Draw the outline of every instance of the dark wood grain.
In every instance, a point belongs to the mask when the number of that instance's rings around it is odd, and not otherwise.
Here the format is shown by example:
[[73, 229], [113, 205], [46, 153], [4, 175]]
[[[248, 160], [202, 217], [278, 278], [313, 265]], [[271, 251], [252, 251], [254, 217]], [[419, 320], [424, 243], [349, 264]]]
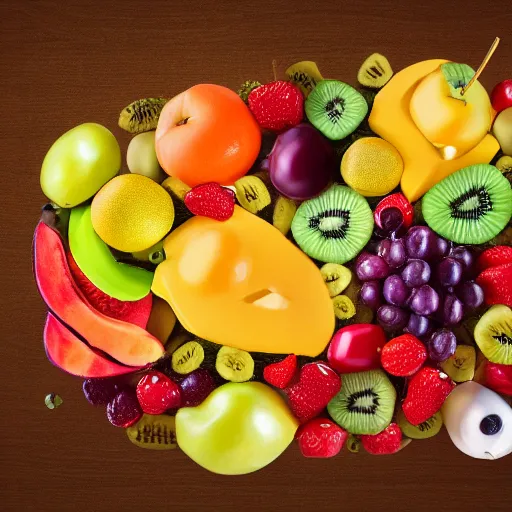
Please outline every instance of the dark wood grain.
[[[65, 375], [47, 362], [41, 342], [45, 308], [37, 293], [31, 274], [31, 236], [44, 199], [39, 187], [39, 166], [49, 146], [59, 135], [76, 124], [88, 121], [103, 123], [114, 131], [125, 149], [128, 138], [116, 127], [119, 110], [132, 100], [149, 95], [171, 96], [198, 82], [213, 82], [235, 88], [245, 79], [271, 80], [271, 60], [276, 58], [280, 69], [300, 59], [316, 60], [324, 75], [354, 82], [358, 66], [369, 53], [378, 50], [387, 56], [396, 70], [426, 58], [447, 58], [477, 66], [496, 34], [504, 39], [481, 81], [488, 87], [512, 75], [512, 15], [506, 1], [410, 1], [371, 0], [294, 2], [290, 0], [216, 1], [53, 1], [3, 0], [0, 5], [0, 33], [1, 101], [0, 146], [3, 199], [0, 236], [1, 264], [1, 376], [2, 384], [0, 509], [40, 511], [205, 510], [241, 511], [270, 510], [380, 510], [429, 511], [509, 510], [512, 497], [512, 456], [492, 463], [469, 459], [456, 450], [444, 433], [431, 441], [415, 442], [392, 458], [345, 454], [333, 460], [304, 460], [294, 446], [269, 467], [253, 475], [230, 478], [208, 474], [179, 452], [151, 452], [132, 447], [122, 430], [110, 426], [101, 410], [90, 407], [82, 396], [80, 380]], [[42, 403], [46, 392], [59, 392], [65, 402], [58, 410], [48, 411]]]

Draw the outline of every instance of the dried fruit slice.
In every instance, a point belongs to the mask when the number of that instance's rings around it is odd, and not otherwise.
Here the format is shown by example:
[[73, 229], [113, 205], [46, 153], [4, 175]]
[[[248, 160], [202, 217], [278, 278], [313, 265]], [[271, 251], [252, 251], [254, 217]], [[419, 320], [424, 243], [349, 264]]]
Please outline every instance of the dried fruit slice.
[[254, 361], [251, 355], [246, 351], [231, 347], [223, 346], [218, 352], [217, 354], [215, 367], [220, 376], [226, 380], [233, 382], [244, 382], [249, 380], [252, 378], [254, 371]]
[[121, 111], [118, 123], [121, 128], [130, 133], [135, 134], [156, 129], [160, 114], [168, 99], [162, 98], [146, 98], [137, 100], [131, 103]]
[[358, 72], [357, 78], [359, 83], [365, 87], [376, 88], [381, 88], [390, 80], [393, 75], [393, 71], [387, 58], [379, 53], [373, 53], [362, 64]]
[[344, 291], [350, 283], [352, 278], [352, 272], [346, 267], [342, 265], [334, 263], [327, 263], [321, 267], [320, 271], [329, 291], [330, 297], [335, 297]]
[[476, 352], [474, 347], [467, 345], [458, 345], [453, 355], [443, 362], [440, 365], [442, 369], [453, 381], [458, 383], [473, 380], [475, 372], [476, 358]]
[[138, 422], [126, 429], [126, 433], [129, 440], [138, 447], [154, 450], [166, 450], [178, 448], [176, 438], [175, 417], [167, 415], [154, 415], [144, 414]]
[[443, 422], [441, 413], [437, 412], [430, 418], [418, 425], [412, 425], [407, 419], [401, 409], [397, 416], [397, 422], [401, 429], [404, 435], [412, 439], [426, 439], [437, 435], [443, 426]]
[[310, 93], [323, 78], [316, 63], [312, 61], [302, 61], [289, 66], [285, 72], [285, 73], [289, 80], [297, 85], [301, 90], [306, 98]]
[[484, 355], [490, 362], [500, 364], [512, 365], [512, 312], [511, 308], [505, 305], [494, 305], [481, 317], [474, 329], [474, 337], [477, 344]]
[[108, 317], [92, 308], [86, 301], [73, 280], [68, 266], [62, 241], [60, 235], [41, 221], [35, 229], [33, 252], [35, 279], [42, 298], [55, 316], [65, 324], [69, 326], [92, 346], [105, 352], [121, 363], [132, 366], [142, 366], [155, 361], [164, 354], [164, 349], [161, 343], [146, 331], [135, 325]]
[[201, 344], [195, 341], [190, 341], [181, 346], [172, 353], [172, 368], [176, 373], [183, 374], [187, 374], [199, 368], [204, 359], [204, 350]]
[[356, 308], [354, 304], [348, 296], [344, 295], [338, 295], [332, 299], [334, 310], [335, 316], [340, 320], [346, 320], [352, 318], [356, 313]]

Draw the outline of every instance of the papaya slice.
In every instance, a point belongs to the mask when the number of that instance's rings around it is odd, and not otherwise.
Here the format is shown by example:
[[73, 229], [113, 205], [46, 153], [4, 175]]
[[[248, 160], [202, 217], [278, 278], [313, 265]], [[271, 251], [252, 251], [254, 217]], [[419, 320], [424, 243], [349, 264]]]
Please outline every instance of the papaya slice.
[[108, 317], [93, 308], [85, 299], [73, 279], [68, 265], [62, 239], [58, 233], [40, 221], [35, 230], [33, 251], [35, 279], [40, 293], [50, 310], [61, 322], [70, 327], [90, 345], [105, 352], [120, 363], [131, 366], [143, 366], [158, 360], [164, 354], [164, 347], [158, 340], [143, 329], [135, 325]]
[[48, 359], [56, 366], [70, 374], [86, 378], [96, 378], [111, 377], [133, 372], [135, 368], [120, 365], [109, 360], [95, 352], [66, 328], [52, 313], [48, 313], [44, 331], [44, 345]]

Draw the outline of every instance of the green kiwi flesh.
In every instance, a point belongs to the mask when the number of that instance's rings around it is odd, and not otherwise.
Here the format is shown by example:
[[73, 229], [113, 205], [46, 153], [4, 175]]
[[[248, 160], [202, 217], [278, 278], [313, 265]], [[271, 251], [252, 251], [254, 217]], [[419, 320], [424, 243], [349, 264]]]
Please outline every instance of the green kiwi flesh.
[[348, 84], [334, 80], [321, 80], [308, 96], [305, 102], [305, 111], [308, 119], [323, 135], [332, 140], [340, 140], [346, 137], [356, 130], [365, 117], [368, 111], [368, 104], [360, 93]]
[[425, 194], [422, 203], [422, 213], [427, 224], [441, 236], [457, 243], [464, 244], [481, 244], [490, 240], [503, 230], [512, 216], [512, 190], [509, 182], [496, 167], [488, 164], [476, 164], [460, 170], [449, 176], [438, 183]]
[[372, 212], [365, 198], [353, 190], [345, 186], [333, 185], [330, 188], [315, 198], [303, 202], [297, 210], [293, 219], [291, 228], [294, 239], [304, 252], [312, 258], [324, 262], [342, 264], [354, 258], [362, 249], [371, 237], [374, 222]]
[[396, 400], [396, 390], [386, 375], [381, 369], [341, 375], [342, 383], [341, 391], [326, 405], [330, 416], [343, 428], [353, 434], [373, 435], [383, 431], [390, 423], [392, 419]]
[[435, 413], [432, 417], [416, 426], [411, 424], [406, 418], [402, 410], [399, 410], [397, 417], [397, 422], [403, 434], [411, 439], [426, 439], [434, 436], [438, 434], [442, 427], [443, 423], [442, 417], [440, 412]]

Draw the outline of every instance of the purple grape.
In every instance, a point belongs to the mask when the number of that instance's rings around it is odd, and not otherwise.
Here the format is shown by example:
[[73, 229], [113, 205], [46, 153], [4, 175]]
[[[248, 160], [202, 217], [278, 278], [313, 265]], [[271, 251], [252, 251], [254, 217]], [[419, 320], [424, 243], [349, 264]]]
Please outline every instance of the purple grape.
[[465, 274], [471, 273], [473, 267], [474, 261], [474, 256], [472, 252], [468, 247], [462, 246], [458, 246], [451, 249], [449, 256], [458, 261], [462, 264], [463, 270]]
[[207, 369], [199, 368], [190, 373], [184, 378], [180, 384], [182, 401], [182, 407], [194, 407], [202, 403], [206, 398], [216, 387], [215, 381]]
[[449, 242], [445, 239], [440, 237], [437, 237], [436, 248], [436, 255], [438, 258], [442, 258], [446, 256], [449, 252], [451, 247]]
[[84, 380], [82, 388], [87, 401], [93, 405], [107, 405], [119, 392], [123, 390], [126, 386], [113, 378], [89, 378]]
[[446, 360], [454, 354], [457, 346], [456, 336], [450, 331], [446, 329], [441, 329], [434, 332], [431, 336], [427, 344], [428, 353], [431, 360], [435, 362], [442, 362]]
[[429, 259], [436, 255], [437, 243], [437, 238], [433, 231], [429, 228], [424, 226], [415, 226], [410, 228], [407, 234], [405, 243], [407, 252], [410, 258], [421, 259]]
[[426, 335], [430, 329], [430, 322], [428, 318], [424, 316], [413, 314], [410, 315], [409, 320], [407, 325], [403, 330], [419, 338]]
[[484, 293], [482, 289], [478, 284], [473, 281], [468, 281], [458, 285], [455, 291], [456, 295], [462, 302], [464, 306], [470, 309], [476, 309], [483, 303], [484, 299]]
[[439, 304], [439, 296], [435, 290], [429, 285], [423, 285], [418, 288], [414, 288], [408, 302], [410, 309], [415, 313], [419, 315], [429, 315], [437, 311]]
[[328, 184], [335, 169], [335, 161], [333, 148], [320, 132], [310, 125], [302, 123], [280, 134], [277, 138], [273, 148], [268, 158], [269, 175], [273, 185], [282, 194], [292, 199], [303, 200], [313, 197], [321, 192]]
[[389, 275], [390, 269], [387, 263], [379, 256], [374, 255], [364, 252], [357, 258], [355, 267], [358, 278], [362, 281], [368, 281], [378, 279], [383, 279]]
[[381, 211], [380, 218], [380, 222], [382, 226], [382, 230], [387, 233], [391, 233], [395, 231], [402, 225], [403, 221], [403, 217], [402, 213], [398, 208], [394, 207], [389, 207]]
[[375, 281], [368, 281], [363, 284], [360, 291], [360, 297], [363, 303], [372, 309], [377, 310], [382, 304], [381, 290], [381, 286], [379, 282], [374, 280]]
[[385, 329], [389, 331], [398, 331], [403, 329], [407, 324], [409, 316], [407, 312], [400, 308], [396, 306], [390, 305], [383, 305], [378, 309], [377, 314], [377, 318], [380, 325]]
[[385, 300], [389, 303], [394, 305], [401, 306], [405, 304], [410, 293], [410, 291], [402, 279], [399, 275], [391, 275], [386, 278], [383, 287], [383, 293]]
[[385, 239], [380, 242], [377, 254], [382, 257], [387, 264], [392, 268], [397, 268], [402, 266], [406, 262], [407, 257], [404, 244], [402, 240], [393, 240]]
[[107, 417], [113, 426], [126, 428], [134, 424], [139, 420], [143, 413], [138, 401], [135, 391], [131, 390], [123, 390], [114, 397], [107, 405]]
[[449, 326], [458, 324], [462, 320], [463, 314], [463, 304], [456, 296], [449, 294], [444, 297], [442, 309], [442, 316], [444, 325]]
[[415, 288], [420, 286], [429, 282], [431, 275], [431, 269], [428, 263], [422, 260], [416, 259], [410, 259], [407, 264], [404, 268], [401, 273], [402, 278], [404, 282], [408, 287]]
[[436, 275], [437, 279], [442, 286], [449, 287], [453, 287], [457, 285], [460, 281], [462, 277], [463, 269], [463, 265], [457, 260], [453, 258], [448, 257], [443, 259], [438, 265], [436, 269]]

